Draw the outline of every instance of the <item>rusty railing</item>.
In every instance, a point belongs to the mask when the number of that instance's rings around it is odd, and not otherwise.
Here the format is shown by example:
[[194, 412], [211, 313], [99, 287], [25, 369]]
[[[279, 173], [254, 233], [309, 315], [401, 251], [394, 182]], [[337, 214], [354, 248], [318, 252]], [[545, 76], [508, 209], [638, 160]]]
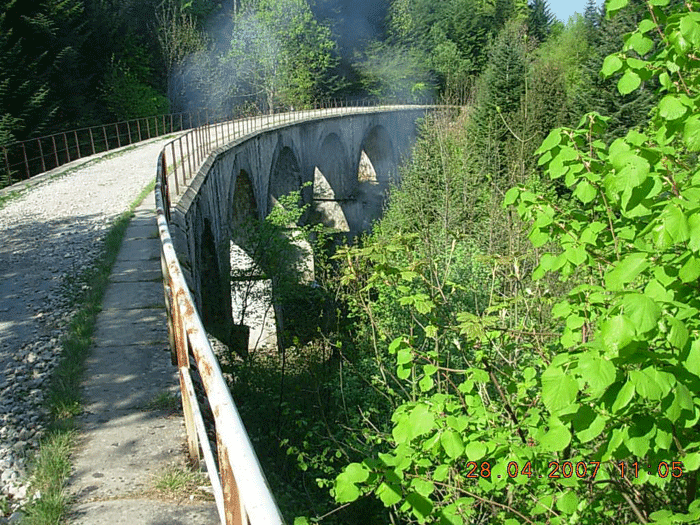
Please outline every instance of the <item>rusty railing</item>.
[[[213, 150], [249, 135], [283, 124], [344, 114], [380, 111], [388, 108], [370, 105], [369, 101], [349, 106], [336, 99], [300, 111], [247, 116], [234, 120], [211, 122], [183, 134], [166, 145], [159, 156], [155, 189], [158, 224], [161, 242], [161, 258], [170, 341], [179, 372], [189, 455], [193, 463], [198, 464], [204, 459], [211, 482], [221, 522], [227, 525], [268, 525], [283, 524], [283, 519], [270, 490], [209, 341], [176, 255], [169, 229], [172, 203], [186, 191], [188, 182], [192, 180]], [[211, 443], [203, 412], [213, 418], [214, 436]], [[201, 380], [205, 399], [201, 407], [196, 390]], [[419, 106], [391, 106], [397, 109]]]
[[203, 110], [195, 113], [179, 113], [147, 117], [61, 132], [32, 139], [10, 143], [0, 146], [0, 188], [5, 187], [47, 171], [54, 169], [72, 161], [160, 136], [189, 129], [200, 126], [208, 120], [207, 113]]

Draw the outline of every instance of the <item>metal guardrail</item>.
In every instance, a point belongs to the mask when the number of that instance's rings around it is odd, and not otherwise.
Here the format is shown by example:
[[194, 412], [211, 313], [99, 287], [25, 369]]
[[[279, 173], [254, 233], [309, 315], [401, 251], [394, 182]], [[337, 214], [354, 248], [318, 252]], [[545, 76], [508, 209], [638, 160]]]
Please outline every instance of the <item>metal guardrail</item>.
[[[177, 360], [190, 459], [195, 464], [199, 464], [203, 456], [211, 482], [221, 522], [226, 525], [274, 525], [283, 523], [283, 519], [271, 493], [249, 438], [228, 389], [187, 285], [173, 245], [169, 229], [171, 205], [185, 190], [213, 150], [249, 135], [281, 125], [322, 117], [396, 109], [406, 109], [422, 106], [373, 106], [368, 102], [350, 106], [334, 100], [313, 108], [295, 112], [268, 114], [208, 124], [189, 131], [166, 145], [159, 156], [155, 190], [158, 226], [161, 240], [161, 265], [163, 274], [170, 343]], [[203, 383], [207, 406], [214, 418], [215, 446], [210, 443], [192, 375], [194, 368]]]
[[195, 113], [179, 113], [147, 117], [66, 131], [31, 139], [11, 143], [0, 146], [0, 187], [4, 187], [79, 159], [171, 133], [185, 130], [200, 126], [209, 120], [208, 114], [203, 110]]

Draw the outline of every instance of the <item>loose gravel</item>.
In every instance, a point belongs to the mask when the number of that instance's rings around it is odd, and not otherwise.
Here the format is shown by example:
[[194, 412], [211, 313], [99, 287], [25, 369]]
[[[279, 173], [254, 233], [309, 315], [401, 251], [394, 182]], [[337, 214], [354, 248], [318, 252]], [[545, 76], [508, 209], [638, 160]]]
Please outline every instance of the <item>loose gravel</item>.
[[103, 241], [113, 221], [124, 212], [144, 188], [154, 179], [158, 154], [167, 140], [160, 139], [91, 161], [81, 167], [64, 170], [61, 175], [34, 186], [0, 209], [0, 396], [0, 497], [9, 500], [11, 513], [20, 506], [28, 496], [27, 460], [34, 453], [45, 430], [46, 413], [43, 404], [47, 383], [60, 358], [60, 343], [77, 308], [71, 301], [86, 285], [78, 277], [92, 267], [102, 249]]

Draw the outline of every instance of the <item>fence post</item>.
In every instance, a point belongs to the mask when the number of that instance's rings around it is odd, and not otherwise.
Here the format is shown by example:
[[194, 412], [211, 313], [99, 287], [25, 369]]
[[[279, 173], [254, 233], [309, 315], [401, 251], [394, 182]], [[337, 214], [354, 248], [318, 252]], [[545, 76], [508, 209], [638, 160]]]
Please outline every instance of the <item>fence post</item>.
[[170, 114], [170, 133], [174, 132], [173, 131], [173, 116], [174, 115]]
[[128, 121], [126, 121], [128, 134], [129, 140], [129, 144], [131, 144], [133, 142], [131, 138], [131, 133], [130, 122]]
[[110, 148], [106, 131], [106, 126], [102, 126], [103, 134], [105, 142], [105, 147], [106, 147], [105, 151], [109, 151]]
[[88, 128], [90, 137], [92, 153], [92, 155], [95, 155], [96, 151], [95, 150], [94, 138], [92, 130], [92, 128]]
[[51, 137], [53, 145], [55, 161], [56, 163], [56, 167], [58, 167], [60, 165], [58, 156], [57, 152], [57, 148], [55, 139], [55, 135], [52, 135]]
[[29, 178], [31, 177], [29, 169], [28, 161], [27, 157], [26, 150], [24, 142], [22, 142], [22, 148], [24, 157], [26, 173], [27, 173], [27, 178]]
[[70, 162], [71, 160], [68, 143], [67, 141], [67, 137], [66, 133], [63, 133], [64, 143], [66, 149], [67, 161]]
[[[179, 194], [179, 189], [177, 177], [177, 164], [175, 154], [174, 142], [171, 142], [171, 149], [173, 161], [173, 177], [174, 175], [176, 194], [180, 195]], [[166, 175], [167, 177], [167, 172]]]
[[76, 129], [74, 132], [74, 135], [76, 143], [77, 154], [77, 158], [82, 158], [82, 157], [80, 149], [78, 136], [77, 131]]
[[186, 148], [188, 152], [187, 159], [189, 170], [189, 175], [191, 179], [193, 176], [192, 157], [193, 153], [191, 147], [190, 148], [190, 143], [189, 136], [190, 138], [190, 133], [189, 131], [186, 135], [185, 133]]
[[185, 161], [185, 157], [183, 152], [182, 141], [182, 136], [180, 136], [178, 140], [179, 144], [180, 153], [180, 157], [182, 162], [183, 180], [183, 184], [186, 184], [186, 176]]
[[119, 133], [118, 124], [115, 124], [116, 135], [117, 139], [118, 147], [121, 147], [121, 142]]
[[140, 119], [137, 119], [136, 124], [137, 122], [137, 128], [138, 132], [139, 142], [143, 141], [142, 140], [142, 137], [140, 123]]
[[144, 119], [146, 123], [147, 127], [147, 135], [149, 139], [151, 138], [150, 125], [149, 119], [147, 118], [145, 119]]
[[39, 139], [37, 139], [37, 141], [41, 158], [42, 169], [42, 173], [46, 171], [46, 167], [44, 158], [43, 149], [41, 145], [41, 140]]

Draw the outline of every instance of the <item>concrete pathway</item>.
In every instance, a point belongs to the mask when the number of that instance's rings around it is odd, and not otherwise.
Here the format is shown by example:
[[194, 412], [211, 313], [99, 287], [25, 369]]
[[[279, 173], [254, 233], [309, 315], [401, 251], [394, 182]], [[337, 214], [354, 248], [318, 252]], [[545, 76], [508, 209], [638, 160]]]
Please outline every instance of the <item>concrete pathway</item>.
[[176, 500], [167, 501], [153, 490], [157, 477], [170, 467], [184, 465], [185, 435], [181, 409], [154, 409], [154, 400], [179, 393], [176, 367], [171, 364], [168, 349], [162, 282], [160, 272], [159, 245], [154, 209], [154, 197], [151, 193], [140, 206], [126, 233], [97, 322], [93, 352], [87, 363], [84, 384], [85, 414], [82, 419], [82, 437], [74, 461], [74, 469], [69, 488], [76, 501], [68, 523], [90, 525], [158, 525], [173, 524], [204, 525], [219, 523], [215, 504], [183, 494]]

